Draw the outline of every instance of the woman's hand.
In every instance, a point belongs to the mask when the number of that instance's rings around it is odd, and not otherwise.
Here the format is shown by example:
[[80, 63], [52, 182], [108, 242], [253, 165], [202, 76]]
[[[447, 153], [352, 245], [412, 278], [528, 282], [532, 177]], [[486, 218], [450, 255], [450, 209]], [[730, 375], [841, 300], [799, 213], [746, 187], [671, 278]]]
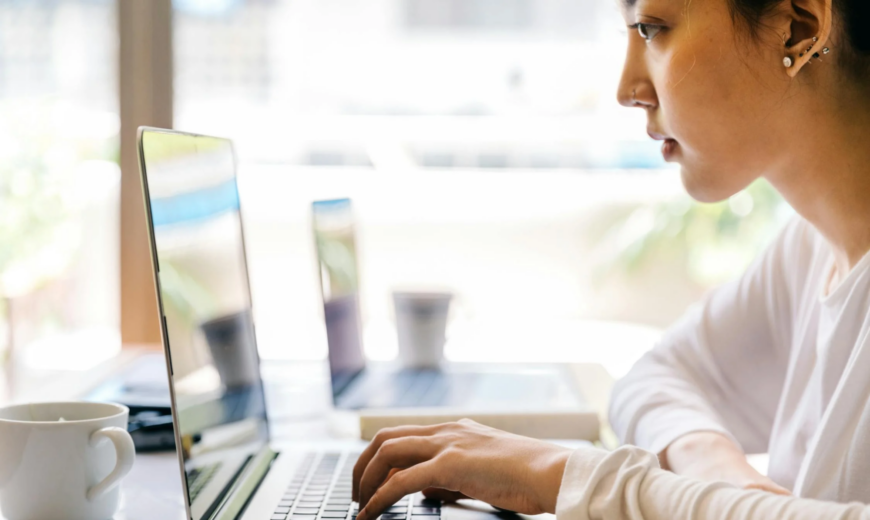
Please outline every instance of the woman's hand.
[[361, 504], [358, 520], [374, 519], [384, 510], [408, 494], [431, 488], [439, 489], [441, 496], [465, 496], [481, 500], [497, 507], [526, 514], [554, 513], [563, 472], [572, 450], [548, 443], [499, 431], [466, 419], [459, 422], [432, 426], [408, 426], [381, 430], [360, 456], [353, 472], [353, 498]]
[[782, 495], [790, 495], [791, 493], [754, 469], [747, 461], [745, 454], [727, 437], [719, 433], [711, 432], [695, 432], [683, 436], [674, 441], [659, 457], [663, 467], [679, 474], [707, 481], [724, 481], [745, 489], [755, 489]]

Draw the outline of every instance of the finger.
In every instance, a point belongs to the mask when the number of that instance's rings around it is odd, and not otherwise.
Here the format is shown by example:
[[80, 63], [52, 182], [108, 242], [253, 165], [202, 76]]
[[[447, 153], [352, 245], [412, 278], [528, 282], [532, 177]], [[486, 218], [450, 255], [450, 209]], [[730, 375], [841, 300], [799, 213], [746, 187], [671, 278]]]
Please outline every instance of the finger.
[[375, 492], [388, 478], [393, 469], [404, 469], [432, 458], [440, 451], [439, 444], [430, 437], [414, 436], [390, 439], [382, 443], [380, 448], [371, 460], [365, 469], [358, 485], [360, 506], [364, 507]]
[[434, 460], [430, 460], [399, 471], [382, 485], [374, 494], [368, 502], [365, 507], [361, 508], [357, 520], [364, 520], [377, 518], [382, 512], [405, 496], [430, 487], [445, 488], [445, 483], [437, 468], [438, 463]]
[[369, 462], [374, 456], [382, 444], [388, 440], [408, 436], [424, 436], [431, 435], [437, 431], [441, 425], [435, 425], [433, 426], [406, 426], [382, 429], [375, 435], [371, 442], [363, 451], [360, 455], [354, 467], [352, 485], [352, 497], [354, 501], [358, 501], [359, 497], [359, 482]]
[[447, 503], [452, 503], [462, 499], [467, 499], [468, 497], [462, 493], [438, 488], [427, 488], [422, 491], [423, 495], [428, 499], [437, 500]]

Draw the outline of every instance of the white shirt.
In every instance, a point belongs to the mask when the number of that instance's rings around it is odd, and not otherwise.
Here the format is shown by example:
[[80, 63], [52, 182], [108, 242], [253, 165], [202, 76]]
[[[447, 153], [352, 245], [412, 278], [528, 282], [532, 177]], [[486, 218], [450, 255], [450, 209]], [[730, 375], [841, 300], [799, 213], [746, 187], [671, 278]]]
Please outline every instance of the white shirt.
[[855, 500], [870, 504], [870, 252], [826, 295], [826, 287], [833, 269], [832, 250], [822, 236], [804, 219], [792, 220], [771, 246], [738, 281], [720, 287], [687, 313], [644, 358], [615, 386], [609, 420], [622, 441], [658, 453], [683, 434], [695, 431], [716, 431], [731, 436], [747, 453], [770, 452], [769, 477], [798, 496], [843, 502]]
[[[833, 266], [831, 250], [819, 233], [799, 218], [788, 225], [768, 251], [738, 280], [715, 291], [700, 305], [693, 309], [616, 385], [611, 408], [611, 422], [622, 440], [651, 450], [628, 446], [611, 453], [589, 448], [574, 451], [566, 466], [557, 502], [557, 520], [616, 519], [639, 520], [773, 519], [810, 520], [833, 518], [844, 520], [870, 520], [870, 477], [870, 252], [826, 295], [826, 288]], [[776, 482], [792, 489], [796, 496], [788, 497], [686, 478], [660, 469], [655, 455], [681, 435], [694, 431], [717, 431], [730, 436], [749, 452], [770, 451], [770, 475]]]
[[656, 456], [637, 447], [624, 447], [611, 453], [591, 448], [576, 450], [568, 460], [556, 504], [557, 520], [787, 520], [870, 520], [870, 507], [857, 503], [845, 504], [778, 495], [761, 491], [740, 489], [724, 483], [710, 483], [692, 479], [659, 469]]

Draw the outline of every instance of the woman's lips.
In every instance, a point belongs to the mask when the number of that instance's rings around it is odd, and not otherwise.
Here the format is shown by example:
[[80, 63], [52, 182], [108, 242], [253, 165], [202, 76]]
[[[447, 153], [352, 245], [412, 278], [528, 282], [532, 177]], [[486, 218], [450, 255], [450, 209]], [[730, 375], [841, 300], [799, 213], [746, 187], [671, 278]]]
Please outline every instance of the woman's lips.
[[669, 161], [676, 152], [678, 147], [678, 142], [674, 139], [648, 129], [648, 134], [652, 139], [664, 141], [661, 150], [663, 156], [665, 161]]
[[669, 138], [664, 140], [661, 150], [661, 152], [665, 161], [670, 161], [670, 160], [676, 152], [678, 147], [678, 144], [676, 140]]

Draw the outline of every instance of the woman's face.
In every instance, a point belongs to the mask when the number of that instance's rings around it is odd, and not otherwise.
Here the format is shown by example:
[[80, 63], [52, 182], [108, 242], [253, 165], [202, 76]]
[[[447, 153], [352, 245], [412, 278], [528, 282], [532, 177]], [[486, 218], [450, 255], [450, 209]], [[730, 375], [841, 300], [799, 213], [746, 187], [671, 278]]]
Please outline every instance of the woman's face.
[[777, 168], [785, 148], [783, 126], [788, 124], [789, 100], [787, 94], [790, 79], [782, 63], [786, 47], [775, 27], [754, 37], [732, 17], [727, 0], [637, 0], [633, 5], [623, 5], [623, 12], [629, 31], [628, 51], [617, 97], [623, 105], [644, 108], [648, 117], [648, 131], [653, 138], [665, 140], [662, 150], [666, 160], [680, 164], [683, 183], [690, 194], [698, 200], [708, 202], [722, 200], [738, 192], [760, 176]]

